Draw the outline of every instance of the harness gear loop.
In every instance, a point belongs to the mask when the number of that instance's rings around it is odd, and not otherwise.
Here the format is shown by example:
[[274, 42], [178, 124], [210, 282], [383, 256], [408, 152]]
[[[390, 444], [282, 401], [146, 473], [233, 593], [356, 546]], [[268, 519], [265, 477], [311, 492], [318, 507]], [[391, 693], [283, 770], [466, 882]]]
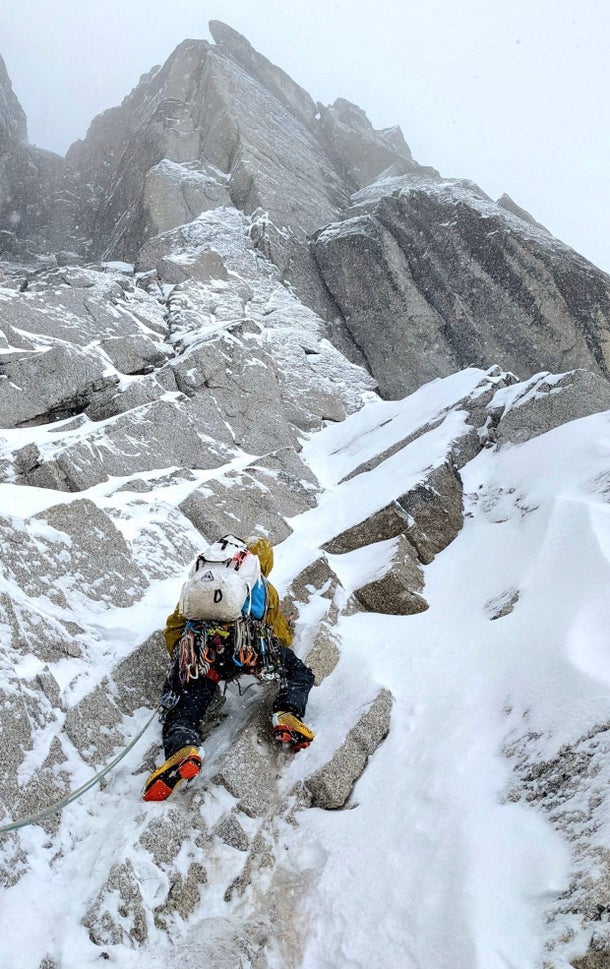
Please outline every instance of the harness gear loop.
[[263, 682], [281, 678], [281, 661], [279, 644], [263, 620], [257, 620], [249, 616], [243, 616], [238, 619], [227, 623], [210, 623], [197, 620], [187, 620], [176, 650], [170, 673], [176, 689], [187, 687], [190, 682], [202, 677], [211, 678], [214, 682], [233, 680], [244, 674], [253, 675]]

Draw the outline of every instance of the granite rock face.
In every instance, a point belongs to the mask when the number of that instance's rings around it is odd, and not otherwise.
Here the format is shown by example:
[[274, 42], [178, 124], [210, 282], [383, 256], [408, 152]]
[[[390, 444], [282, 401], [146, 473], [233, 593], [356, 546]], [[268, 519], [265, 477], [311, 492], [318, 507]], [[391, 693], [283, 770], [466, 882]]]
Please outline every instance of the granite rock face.
[[[0, 153], [0, 184], [4, 184], [7, 251], [64, 257], [62, 251], [148, 264], [153, 250], [142, 256], [142, 246], [177, 227], [190, 224], [204, 213], [233, 207], [251, 218], [252, 249], [268, 258], [302, 301], [325, 319], [326, 336], [355, 362], [365, 362], [384, 396], [400, 398], [425, 382], [469, 365], [487, 367], [496, 364], [525, 378], [543, 368], [555, 373], [582, 367], [607, 379], [610, 318], [610, 279], [555, 238], [506, 194], [495, 203], [471, 182], [442, 179], [434, 169], [415, 162], [399, 127], [376, 131], [361, 108], [340, 97], [330, 106], [315, 104], [310, 95], [230, 27], [215, 20], [209, 25], [214, 42], [188, 40], [179, 45], [163, 66], [151, 69], [121, 104], [94, 118], [86, 137], [73, 145], [64, 160], [27, 145], [25, 119], [3, 67], [0, 73], [0, 128], [4, 144]], [[216, 270], [211, 262], [183, 266], [177, 254], [155, 260], [154, 269], [167, 286], [199, 278], [206, 283]]]
[[[350, 629], [423, 622], [428, 568], [463, 528], [462, 468], [485, 448], [511, 447], [572, 420], [609, 408], [610, 279], [560, 243], [507, 196], [494, 203], [470, 183], [446, 180], [415, 162], [398, 127], [376, 132], [362, 110], [342, 98], [324, 108], [226, 24], [212, 23], [213, 44], [190, 39], [144, 77], [121, 105], [101, 114], [64, 160], [28, 145], [25, 118], [0, 62], [0, 241], [7, 260], [0, 262], [0, 624], [2, 635], [0, 806], [7, 819], [36, 812], [63, 797], [124, 750], [126, 756], [90, 800], [44, 820], [43, 855], [15, 834], [0, 844], [0, 883], [9, 890], [26, 874], [70, 886], [76, 853], [106, 841], [88, 881], [89, 898], [75, 899], [60, 928], [77, 926], [88, 961], [158, 957], [168, 969], [195, 962], [219, 966], [302, 965], [309, 898], [326, 860], [323, 848], [309, 842], [300, 858], [292, 850], [314, 806], [333, 811], [349, 805], [354, 785], [392, 726], [392, 700], [382, 663], [362, 693], [362, 672], [352, 661]], [[161, 632], [191, 560], [209, 540], [226, 531], [267, 535], [276, 545], [284, 612], [295, 622], [295, 650], [314, 669], [316, 688], [306, 715], [318, 737], [296, 761], [273, 740], [269, 722], [274, 690], [255, 681], [240, 695], [235, 684], [216, 696], [203, 725], [206, 753], [203, 776], [176, 793], [166, 814], [138, 800], [144, 779], [160, 761], [160, 729], [154, 715], [169, 660]], [[503, 620], [519, 607], [519, 588], [508, 585], [483, 606], [489, 620]], [[561, 759], [531, 776], [550, 776], [547, 797], [554, 799], [565, 773]], [[318, 452], [310, 443], [320, 429], [337, 445]], [[59, 949], [36, 965], [60, 965]], [[586, 916], [597, 924], [599, 912], [587, 901]]]
[[25, 114], [11, 84], [4, 61], [0, 56], [0, 254], [31, 257], [42, 251], [58, 249], [69, 239], [72, 248], [82, 243], [85, 237], [77, 230], [78, 208], [83, 198], [83, 190], [79, 178], [61, 156], [30, 145], [27, 140], [27, 123]]
[[610, 318], [610, 279], [543, 230], [505, 207], [496, 205], [474, 186], [460, 182], [434, 181], [407, 176], [381, 179], [355, 195], [343, 221], [325, 227], [317, 234], [314, 249], [321, 273], [356, 343], [362, 350], [384, 396], [400, 397], [427, 381], [472, 364], [479, 366], [497, 362], [502, 368], [526, 377], [542, 367], [555, 372], [581, 367], [608, 378], [608, 325]]

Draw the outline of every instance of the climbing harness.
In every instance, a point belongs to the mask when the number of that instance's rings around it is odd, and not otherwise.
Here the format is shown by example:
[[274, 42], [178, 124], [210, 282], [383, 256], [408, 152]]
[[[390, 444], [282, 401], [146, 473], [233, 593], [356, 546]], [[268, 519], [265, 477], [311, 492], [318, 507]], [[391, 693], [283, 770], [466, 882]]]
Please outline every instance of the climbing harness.
[[126, 748], [118, 755], [101, 771], [80, 787], [63, 798], [53, 803], [41, 811], [23, 819], [0, 826], [0, 834], [4, 834], [39, 822], [56, 813], [81, 796], [94, 786], [120, 762], [135, 745], [155, 719], [158, 711], [156, 708], [146, 724], [130, 742]]

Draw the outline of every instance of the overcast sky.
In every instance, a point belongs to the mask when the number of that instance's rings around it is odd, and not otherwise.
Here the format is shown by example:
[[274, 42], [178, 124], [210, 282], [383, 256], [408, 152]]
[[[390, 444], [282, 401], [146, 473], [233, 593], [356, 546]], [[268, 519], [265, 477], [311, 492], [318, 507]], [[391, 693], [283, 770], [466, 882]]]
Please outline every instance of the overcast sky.
[[438, 168], [443, 176], [470, 177], [495, 199], [505, 191], [559, 237], [610, 273], [610, 126], [607, 119], [610, 90], [610, 0], [305, 0], [152, 0], [1, 0], [0, 45], [16, 93], [27, 113], [30, 142], [63, 154], [74, 139], [83, 137], [95, 113], [119, 103], [148, 69], [164, 61], [179, 42], [188, 37], [208, 38], [208, 20], [221, 19], [245, 35], [255, 48], [284, 69], [317, 100], [327, 104], [343, 96], [363, 107], [376, 128], [399, 123], [417, 161]]

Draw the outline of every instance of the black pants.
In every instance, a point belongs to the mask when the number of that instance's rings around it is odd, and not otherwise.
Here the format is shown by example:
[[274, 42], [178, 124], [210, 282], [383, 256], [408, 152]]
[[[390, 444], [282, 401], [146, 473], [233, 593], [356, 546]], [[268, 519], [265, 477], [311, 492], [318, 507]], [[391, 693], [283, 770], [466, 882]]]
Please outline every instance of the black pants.
[[[166, 759], [184, 746], [197, 746], [201, 743], [200, 723], [214, 695], [217, 685], [215, 681], [207, 677], [200, 677], [180, 689], [176, 705], [165, 714], [162, 734]], [[282, 684], [273, 704], [273, 711], [284, 711], [293, 713], [301, 719], [304, 715], [309, 694], [314, 682], [314, 673], [295, 654], [291, 649], [279, 646], [282, 665]], [[167, 682], [166, 688], [171, 688], [171, 683]]]

